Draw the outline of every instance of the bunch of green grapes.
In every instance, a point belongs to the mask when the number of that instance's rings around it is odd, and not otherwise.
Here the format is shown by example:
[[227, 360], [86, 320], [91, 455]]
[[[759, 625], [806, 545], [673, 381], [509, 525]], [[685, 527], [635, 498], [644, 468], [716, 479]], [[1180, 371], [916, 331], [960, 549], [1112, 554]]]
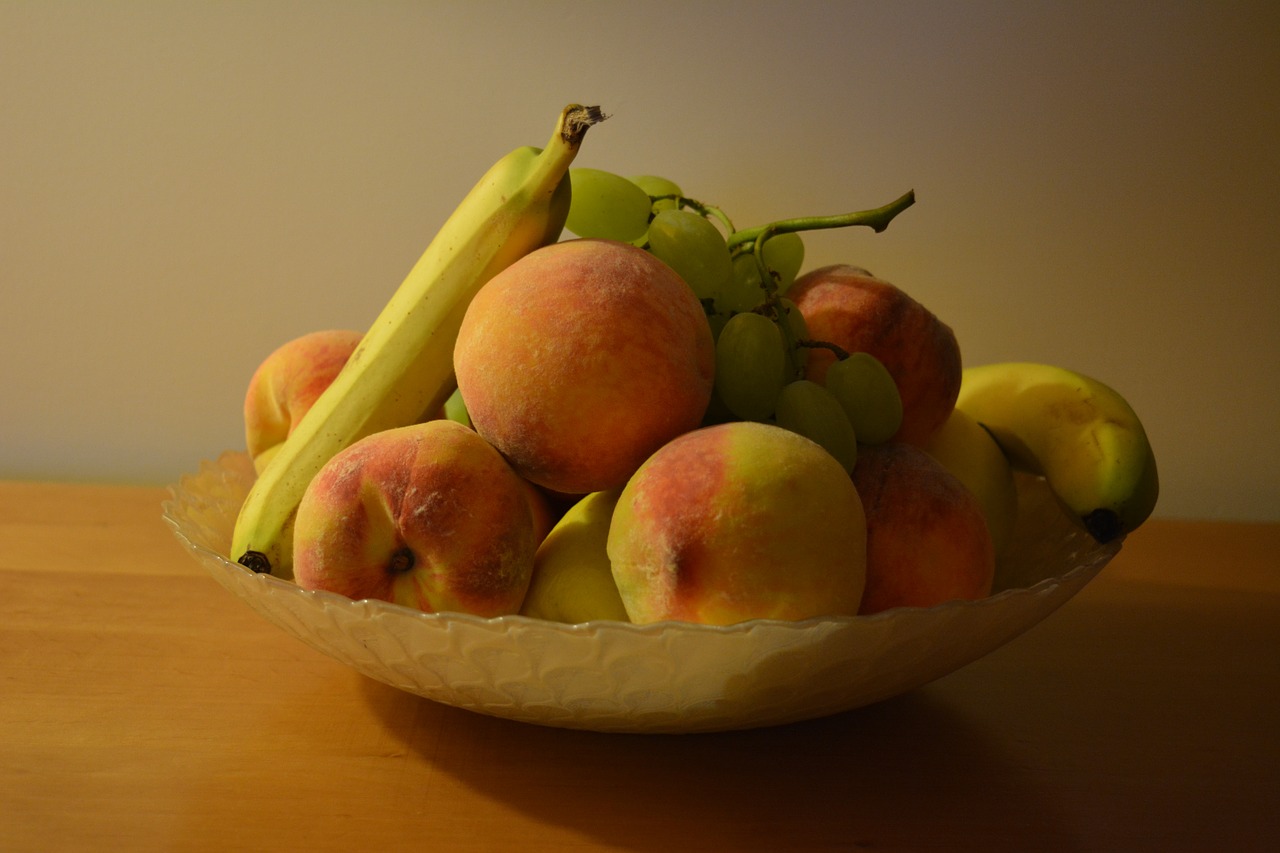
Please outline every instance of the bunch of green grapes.
[[628, 178], [600, 169], [577, 167], [570, 169], [572, 200], [565, 228], [579, 237], [617, 240], [640, 246], [669, 265], [684, 279], [711, 314], [726, 319], [738, 313], [762, 310], [784, 293], [799, 272], [805, 249], [798, 233], [765, 234], [737, 240], [731, 248], [729, 240], [737, 236], [731, 221], [717, 208], [685, 196], [677, 183], [659, 176], [645, 175]]
[[857, 445], [873, 445], [889, 441], [901, 426], [902, 404], [897, 384], [884, 364], [869, 353], [839, 353], [837, 361], [829, 367], [821, 384], [805, 379], [794, 380], [782, 389], [776, 407], [775, 419], [779, 425], [810, 438], [828, 450], [848, 471], [852, 471], [857, 458]]
[[576, 236], [624, 241], [642, 247], [672, 267], [686, 282], [711, 314], [729, 286], [732, 274], [732, 261], [724, 234], [709, 218], [710, 208], [684, 196], [679, 185], [665, 178], [645, 175], [628, 178], [598, 169], [574, 167], [570, 171], [572, 198], [566, 228]]
[[849, 471], [854, 467], [857, 445], [887, 441], [901, 422], [901, 401], [893, 379], [881, 363], [867, 353], [840, 353], [821, 384], [804, 378], [810, 348], [825, 345], [811, 340], [803, 316], [786, 295], [804, 261], [804, 243], [798, 232], [807, 223], [821, 222], [811, 227], [833, 227], [824, 220], [796, 220], [738, 232], [722, 210], [685, 196], [679, 185], [663, 177], [646, 175], [627, 178], [601, 169], [571, 168], [572, 200], [565, 228], [579, 237], [619, 240], [644, 248], [676, 271], [703, 304], [715, 341], [715, 387], [708, 421], [747, 420], [774, 423], [820, 443]]
[[[805, 377], [804, 360], [810, 347], [827, 345], [809, 339], [799, 309], [783, 299], [786, 314], [776, 321], [753, 311], [732, 316], [722, 331], [716, 343], [715, 391], [720, 416], [773, 423], [807, 437], [824, 447], [850, 472], [855, 467], [858, 444], [878, 444], [890, 440], [902, 422], [902, 403], [897, 385], [885, 365], [869, 353], [838, 353], [838, 360], [829, 367], [821, 384]], [[797, 363], [786, 361], [788, 353], [798, 353]]]

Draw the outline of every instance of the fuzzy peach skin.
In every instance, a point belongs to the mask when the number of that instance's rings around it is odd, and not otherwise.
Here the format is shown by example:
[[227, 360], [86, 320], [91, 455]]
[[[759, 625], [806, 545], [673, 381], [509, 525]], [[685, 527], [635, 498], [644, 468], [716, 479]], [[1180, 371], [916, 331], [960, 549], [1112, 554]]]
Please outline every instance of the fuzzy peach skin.
[[613, 514], [606, 547], [613, 574], [630, 620], [639, 623], [673, 620], [721, 625], [757, 618], [798, 620], [816, 616], [857, 614], [864, 587], [866, 544], [862, 504], [847, 472], [832, 456], [811, 440], [770, 424], [730, 421], [679, 436], [648, 459], [626, 485]]
[[978, 500], [958, 479], [925, 451], [908, 444], [892, 443], [861, 448], [853, 477], [866, 513], [867, 541], [866, 587], [860, 610], [863, 615], [903, 606], [927, 607], [956, 599], [978, 599], [991, 595], [995, 566], [991, 535]]
[[498, 452], [473, 431], [451, 420], [435, 420], [369, 435], [334, 456], [313, 479], [300, 502], [294, 530], [294, 578], [306, 589], [331, 591], [355, 599], [382, 599], [429, 612], [456, 611], [488, 617], [517, 613], [527, 590], [537, 544], [528, 491]]
[[710, 400], [714, 369], [714, 344], [704, 310], [692, 291], [670, 268], [640, 248], [610, 241], [581, 239], [554, 244], [531, 253], [490, 280], [469, 305], [453, 354], [459, 387], [475, 429], [503, 453], [522, 476], [549, 489], [573, 496], [621, 487], [646, 458], [672, 438], [698, 426]]
[[[539, 544], [545, 538], [557, 521], [563, 510], [558, 504], [553, 504], [551, 495], [535, 484], [521, 477], [520, 482], [527, 496], [534, 522], [535, 539]], [[454, 420], [472, 430], [469, 417], [462, 420], [451, 416], [446, 407], [441, 409], [437, 418]], [[432, 420], [437, 417], [423, 419]]]
[[244, 402], [244, 419], [247, 450], [259, 472], [324, 390], [331, 384], [363, 337], [362, 333], [348, 330], [324, 330], [310, 333], [284, 343], [262, 361], [251, 377]]
[[[799, 307], [811, 339], [832, 343], [849, 352], [866, 352], [880, 359], [896, 382], [903, 405], [903, 421], [893, 440], [919, 445], [941, 427], [954, 407], [959, 391], [962, 368], [959, 346], [952, 329], [900, 288], [851, 265], [833, 265], [814, 270], [798, 278], [786, 295]], [[837, 356], [829, 349], [815, 348], [810, 351], [805, 377], [821, 384], [828, 368]]]

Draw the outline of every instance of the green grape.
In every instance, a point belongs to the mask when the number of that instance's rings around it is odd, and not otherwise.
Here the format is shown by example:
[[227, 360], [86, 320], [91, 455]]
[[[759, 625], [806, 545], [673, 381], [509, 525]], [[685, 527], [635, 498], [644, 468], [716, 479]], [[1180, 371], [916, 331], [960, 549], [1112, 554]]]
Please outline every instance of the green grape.
[[857, 440], [854, 428], [839, 401], [827, 389], [815, 382], [801, 379], [789, 383], [780, 391], [776, 406], [776, 421], [779, 426], [809, 438], [827, 450], [848, 472], [852, 472], [857, 456]]
[[[647, 193], [652, 198], [662, 196], [678, 196], [683, 195], [681, 188], [676, 184], [668, 179], [658, 176], [648, 175], [632, 176], [630, 180]], [[678, 209], [679, 203], [677, 199], [672, 198], [652, 201], [652, 210], [655, 214], [663, 210]]]
[[787, 347], [789, 378], [803, 378], [810, 352], [808, 347], [800, 346], [800, 342], [808, 340], [810, 336], [804, 317], [794, 302], [785, 298], [778, 301], [779, 324], [783, 331]]
[[803, 263], [805, 249], [802, 239], [798, 233], [791, 232], [776, 235], [766, 241], [763, 247], [763, 258], [768, 268], [777, 274], [777, 291], [779, 295], [784, 294], [795, 280]]
[[651, 204], [649, 197], [640, 187], [623, 177], [603, 170], [587, 168], [571, 168], [569, 172], [571, 183], [572, 197], [565, 227], [579, 237], [609, 239], [630, 242], [642, 237], [648, 227]]
[[732, 259], [732, 278], [726, 285], [716, 303], [718, 310], [728, 314], [750, 312], [765, 301], [766, 294], [761, 284], [760, 270], [755, 256], [749, 252], [738, 255]]
[[444, 416], [448, 419], [460, 423], [465, 426], [472, 427], [472, 423], [459, 389], [455, 389], [444, 405]]
[[658, 212], [650, 223], [648, 233], [649, 251], [675, 270], [689, 285], [699, 299], [716, 299], [725, 288], [732, 275], [732, 265], [724, 237], [715, 225], [699, 214], [685, 210], [668, 209]]
[[773, 414], [777, 397], [785, 382], [786, 356], [782, 332], [774, 322], [761, 314], [739, 313], [727, 321], [716, 342], [715, 361], [715, 391], [726, 407], [737, 417], [744, 420], [765, 421]]
[[885, 443], [899, 430], [903, 415], [902, 401], [896, 383], [886, 367], [877, 359], [867, 352], [858, 352], [837, 361], [829, 367], [824, 380], [825, 386], [841, 404], [853, 426], [859, 442], [871, 445]]

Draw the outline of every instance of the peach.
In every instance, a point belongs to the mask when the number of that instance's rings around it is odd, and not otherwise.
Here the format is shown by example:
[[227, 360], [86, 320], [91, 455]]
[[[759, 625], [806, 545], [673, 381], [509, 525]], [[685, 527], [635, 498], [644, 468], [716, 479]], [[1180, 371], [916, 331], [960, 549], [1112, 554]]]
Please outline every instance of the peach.
[[867, 544], [866, 586], [860, 610], [864, 615], [902, 606], [928, 607], [951, 600], [984, 598], [991, 593], [996, 562], [990, 533], [978, 499], [938, 461], [919, 448], [898, 442], [861, 448], [852, 477], [865, 509]]
[[528, 491], [498, 452], [473, 431], [450, 420], [439, 419], [372, 434], [337, 453], [311, 481], [299, 505], [294, 528], [294, 578], [304, 588], [334, 592], [355, 599], [382, 599], [429, 612], [458, 611], [489, 617], [517, 613], [527, 591], [536, 547], [535, 528]]
[[646, 461], [625, 486], [614, 511], [607, 542], [613, 575], [630, 620], [639, 623], [673, 620], [722, 625], [758, 618], [796, 620], [825, 615], [856, 615], [864, 587], [866, 544], [862, 505], [848, 473], [830, 454], [808, 439], [774, 425], [754, 422], [732, 422], [702, 428], [674, 439]]
[[[954, 407], [959, 391], [962, 366], [958, 344], [953, 330], [907, 293], [859, 268], [846, 265], [833, 265], [814, 270], [798, 278], [787, 294], [800, 309], [811, 339], [835, 344], [849, 353], [868, 352], [883, 363], [897, 384], [903, 407], [903, 421], [893, 440], [919, 445], [941, 427]], [[806, 369], [806, 377], [821, 384], [836, 355], [829, 349], [813, 348]]]
[[[521, 477], [521, 483], [525, 490], [530, 504], [530, 509], [533, 515], [536, 541], [540, 543], [550, 531], [564, 510], [552, 501], [555, 496]], [[468, 428], [473, 429], [470, 419], [461, 400], [461, 395], [455, 390], [435, 417], [423, 419], [430, 420], [438, 418], [455, 421]]]
[[955, 409], [944, 424], [922, 447], [967, 487], [978, 500], [990, 530], [997, 561], [1012, 536], [1017, 517], [1018, 497], [1012, 465], [992, 435], [977, 421], [960, 409]]
[[619, 488], [649, 455], [675, 436], [698, 426], [710, 400], [714, 369], [714, 345], [703, 307], [688, 286], [667, 266], [640, 248], [607, 240], [583, 239], [553, 244], [529, 254], [490, 280], [471, 303], [463, 320], [453, 355], [458, 385], [474, 428], [503, 453], [520, 475], [551, 490], [576, 495]]
[[537, 550], [530, 585], [521, 609], [521, 615], [567, 623], [578, 623], [596, 620], [629, 621], [614, 580], [607, 552], [607, 539], [613, 512], [621, 490], [591, 493], [577, 501], [559, 520]]
[[284, 343], [263, 360], [252, 375], [244, 402], [244, 419], [247, 450], [259, 472], [346, 363], [363, 337], [362, 333], [348, 330], [325, 330], [310, 333]]

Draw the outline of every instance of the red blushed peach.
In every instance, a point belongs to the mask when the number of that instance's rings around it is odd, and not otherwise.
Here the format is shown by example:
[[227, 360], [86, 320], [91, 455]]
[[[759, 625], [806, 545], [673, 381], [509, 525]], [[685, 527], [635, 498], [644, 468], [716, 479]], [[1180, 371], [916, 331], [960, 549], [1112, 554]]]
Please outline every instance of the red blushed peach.
[[848, 473], [830, 454], [808, 439], [771, 424], [732, 422], [703, 428], [676, 438], [648, 459], [626, 485], [613, 513], [606, 547], [613, 575], [630, 620], [637, 623], [677, 620], [708, 624], [730, 624], [756, 618], [798, 620], [821, 615], [856, 615], [863, 591], [866, 549], [863, 509]]
[[698, 426], [710, 400], [714, 368], [714, 345], [703, 307], [688, 286], [667, 266], [640, 248], [610, 241], [582, 239], [554, 244], [529, 254], [490, 280], [468, 307], [455, 348], [454, 362], [459, 388], [475, 429], [503, 453], [522, 476], [551, 490], [574, 495], [619, 488], [649, 455], [675, 436]]
[[246, 446], [257, 470], [261, 471], [270, 457], [344, 366], [363, 337], [362, 333], [348, 330], [325, 330], [310, 333], [286, 342], [264, 359], [252, 375], [244, 402]]
[[861, 449], [852, 477], [866, 513], [867, 543], [866, 587], [859, 612], [868, 614], [903, 606], [927, 607], [956, 599], [979, 599], [991, 594], [995, 565], [991, 535], [978, 500], [957, 478], [926, 452], [908, 444], [890, 443]]
[[356, 599], [382, 599], [429, 612], [458, 611], [489, 617], [517, 613], [528, 588], [536, 545], [535, 525], [527, 488], [498, 452], [473, 431], [448, 419], [434, 421], [372, 434], [335, 455], [312, 480], [298, 508], [294, 533], [294, 578], [303, 588], [330, 591]]
[[[897, 287], [854, 266], [836, 265], [813, 270], [797, 279], [788, 293], [804, 317], [811, 339], [834, 344], [849, 352], [868, 352], [883, 363], [897, 384], [903, 407], [903, 420], [894, 440], [918, 445], [928, 439], [947, 419], [958, 397], [962, 368], [959, 347], [953, 331], [917, 301]], [[821, 384], [836, 356], [830, 349], [812, 348], [806, 368], [806, 377]]]
[[[555, 496], [547, 493], [544, 489], [521, 477], [520, 483], [527, 497], [534, 524], [535, 542], [540, 544], [549, 533], [563, 513], [563, 508], [557, 503], [552, 503]], [[441, 413], [438, 419], [457, 420], [445, 413]], [[469, 420], [464, 426], [470, 429]]]

